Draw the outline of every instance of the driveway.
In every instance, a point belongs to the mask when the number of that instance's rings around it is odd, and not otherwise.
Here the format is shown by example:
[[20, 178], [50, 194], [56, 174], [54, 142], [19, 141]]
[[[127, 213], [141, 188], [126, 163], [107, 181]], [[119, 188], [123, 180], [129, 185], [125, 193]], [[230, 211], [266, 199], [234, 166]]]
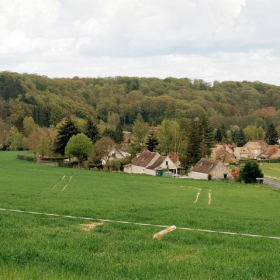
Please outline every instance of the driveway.
[[280, 182], [275, 181], [264, 178], [263, 179], [263, 184], [266, 184], [280, 189]]

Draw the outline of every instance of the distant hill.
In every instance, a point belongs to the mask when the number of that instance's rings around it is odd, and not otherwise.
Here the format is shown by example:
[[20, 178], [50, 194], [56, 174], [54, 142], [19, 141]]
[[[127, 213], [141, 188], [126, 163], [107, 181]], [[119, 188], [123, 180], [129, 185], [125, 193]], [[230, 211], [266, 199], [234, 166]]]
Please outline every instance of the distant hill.
[[33, 74], [22, 74], [7, 72], [0, 72], [0, 118], [21, 127], [25, 116], [32, 116], [36, 123], [42, 126], [56, 125], [64, 117], [76, 116], [85, 119], [91, 119], [97, 122], [101, 120], [107, 122], [108, 113], [118, 113], [123, 125], [132, 125], [138, 113], [142, 114], [144, 120], [153, 125], [157, 125], [165, 118], [174, 118], [178, 120], [194, 118], [203, 112], [208, 115], [215, 128], [223, 124], [227, 127], [234, 125], [244, 127], [251, 123], [265, 128], [272, 122], [276, 125], [280, 125], [280, 87], [259, 82], [232, 82], [234, 81], [208, 83], [202, 80], [191, 80], [187, 78], [176, 79], [171, 77], [163, 79], [153, 78], [123, 77], [93, 78], [50, 78]]

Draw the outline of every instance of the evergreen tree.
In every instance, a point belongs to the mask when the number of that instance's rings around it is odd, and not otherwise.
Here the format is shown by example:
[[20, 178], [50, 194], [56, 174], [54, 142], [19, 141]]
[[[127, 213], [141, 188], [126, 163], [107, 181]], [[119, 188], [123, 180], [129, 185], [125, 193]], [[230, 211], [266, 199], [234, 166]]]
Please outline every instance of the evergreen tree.
[[105, 128], [105, 129], [102, 134], [102, 137], [108, 137], [112, 139], [116, 142], [117, 136], [116, 132], [113, 130], [109, 128]]
[[217, 130], [214, 138], [216, 142], [220, 143], [222, 140], [222, 136], [220, 128], [217, 129]]
[[199, 119], [197, 118], [191, 122], [190, 125], [189, 137], [189, 141], [187, 149], [187, 161], [190, 163], [195, 163], [199, 161], [201, 157], [201, 151], [200, 147], [201, 139], [201, 135], [199, 129]]
[[120, 123], [119, 123], [116, 128], [115, 135], [116, 133], [116, 137], [115, 142], [119, 144], [122, 143], [123, 139], [123, 131]]
[[54, 152], [60, 154], [60, 155], [64, 155], [65, 153], [65, 148], [69, 140], [72, 136], [77, 134], [81, 132], [76, 128], [76, 127], [74, 123], [71, 119], [68, 119], [66, 122], [59, 127], [58, 134], [55, 140], [54, 145]]
[[245, 137], [245, 135], [243, 129], [239, 129], [241, 130], [236, 130], [232, 132], [231, 137], [232, 135], [232, 141], [239, 147], [240, 147], [244, 146], [246, 142]]
[[156, 150], [155, 149], [157, 146], [159, 144], [154, 131], [151, 131], [150, 134], [149, 134], [147, 139], [146, 142], [147, 149], [152, 152]]
[[85, 135], [89, 138], [90, 138], [93, 144], [100, 138], [99, 133], [99, 131], [96, 125], [90, 120], [88, 120], [87, 123], [86, 127], [86, 131]]
[[263, 175], [262, 171], [261, 171], [258, 163], [253, 161], [250, 161], [246, 162], [244, 167], [240, 173], [238, 178], [240, 181], [244, 181], [246, 183], [252, 183], [256, 182], [256, 178], [260, 178], [264, 176]]
[[227, 132], [227, 131], [224, 124], [223, 123], [220, 129], [222, 141], [227, 142], [227, 137], [228, 139]]
[[273, 124], [271, 124], [268, 129], [265, 135], [265, 140], [269, 145], [273, 145], [277, 144], [278, 140], [278, 134]]
[[200, 116], [199, 125], [200, 141], [201, 157], [203, 158], [208, 157], [211, 155], [212, 149], [214, 146], [214, 141], [213, 128], [209, 121], [208, 117], [204, 114]]

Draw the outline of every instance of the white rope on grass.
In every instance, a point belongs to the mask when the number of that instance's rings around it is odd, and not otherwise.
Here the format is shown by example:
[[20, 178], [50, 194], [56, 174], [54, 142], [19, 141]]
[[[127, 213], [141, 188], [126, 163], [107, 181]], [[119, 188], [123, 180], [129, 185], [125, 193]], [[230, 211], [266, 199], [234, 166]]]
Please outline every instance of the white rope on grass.
[[[170, 227], [167, 225], [158, 225], [143, 223], [132, 222], [103, 219], [84, 217], [75, 216], [69, 215], [63, 215], [48, 213], [44, 213], [36, 212], [11, 209], [0, 208], [0, 211], [5, 211], [21, 213], [30, 214], [49, 216], [68, 218], [95, 221], [107, 222], [123, 224], [127, 224], [143, 226], [158, 227], [165, 228]], [[240, 236], [253, 237], [271, 239], [275, 239], [280, 240], [280, 237], [272, 236], [268, 236], [252, 234], [240, 233], [230, 232], [220, 231], [201, 229], [191, 228], [181, 227], [177, 227], [177, 229], [182, 230], [195, 231], [199, 232], [214, 233], [229, 235], [236, 235]]]

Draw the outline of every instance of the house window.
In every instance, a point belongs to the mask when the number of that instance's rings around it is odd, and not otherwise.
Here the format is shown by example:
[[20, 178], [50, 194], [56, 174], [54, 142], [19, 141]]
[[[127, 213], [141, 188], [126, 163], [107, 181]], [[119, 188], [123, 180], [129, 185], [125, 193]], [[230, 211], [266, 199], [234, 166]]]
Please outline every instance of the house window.
[[224, 174], [224, 179], [228, 178], [227, 177], [227, 174]]
[[168, 161], [166, 161], [166, 166], [168, 166]]

